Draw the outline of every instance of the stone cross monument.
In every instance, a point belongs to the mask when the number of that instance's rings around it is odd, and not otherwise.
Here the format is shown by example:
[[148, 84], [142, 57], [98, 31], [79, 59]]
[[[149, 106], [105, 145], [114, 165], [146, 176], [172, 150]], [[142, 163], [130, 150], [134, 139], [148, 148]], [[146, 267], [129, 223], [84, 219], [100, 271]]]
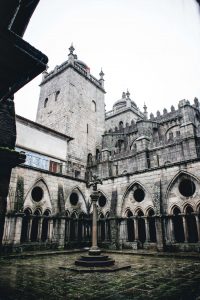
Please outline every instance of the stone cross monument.
[[92, 246], [89, 251], [89, 255], [99, 255], [101, 252], [97, 244], [97, 203], [99, 196], [99, 194], [97, 190], [97, 184], [102, 184], [102, 180], [98, 178], [97, 174], [92, 176], [93, 179], [90, 183], [89, 181], [89, 186], [91, 186], [93, 187], [93, 191], [91, 195], [90, 195], [93, 207], [93, 211], [92, 228]]

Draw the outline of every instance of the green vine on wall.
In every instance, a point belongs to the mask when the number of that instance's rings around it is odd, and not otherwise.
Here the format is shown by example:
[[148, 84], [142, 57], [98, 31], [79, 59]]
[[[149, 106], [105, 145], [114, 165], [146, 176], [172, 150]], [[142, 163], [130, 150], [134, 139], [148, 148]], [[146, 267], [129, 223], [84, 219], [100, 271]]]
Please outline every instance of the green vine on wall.
[[58, 188], [58, 210], [60, 213], [64, 213], [65, 209], [65, 205], [64, 196], [63, 186], [61, 185], [59, 185]]
[[24, 178], [20, 176], [18, 176], [17, 181], [15, 197], [15, 205], [14, 210], [18, 212], [22, 211], [23, 210], [24, 196]]

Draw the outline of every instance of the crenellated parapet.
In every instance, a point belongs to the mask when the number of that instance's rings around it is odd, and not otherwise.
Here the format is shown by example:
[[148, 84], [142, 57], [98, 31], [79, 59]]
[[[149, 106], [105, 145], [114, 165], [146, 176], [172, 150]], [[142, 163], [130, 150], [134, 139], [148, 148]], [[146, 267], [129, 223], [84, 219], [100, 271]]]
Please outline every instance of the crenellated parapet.
[[102, 70], [101, 71], [99, 75], [100, 75], [100, 79], [95, 78], [91, 73], [90, 75], [90, 69], [83, 61], [79, 60], [76, 54], [74, 54], [74, 48], [72, 44], [69, 49], [70, 52], [68, 56], [68, 60], [63, 63], [60, 65], [55, 67], [51, 72], [47, 72], [47, 69], [43, 74], [43, 76], [42, 81], [40, 85], [41, 86], [53, 78], [57, 76], [67, 69], [67, 68], [71, 67], [86, 78], [92, 83], [99, 88], [105, 92], [104, 89], [104, 74]]

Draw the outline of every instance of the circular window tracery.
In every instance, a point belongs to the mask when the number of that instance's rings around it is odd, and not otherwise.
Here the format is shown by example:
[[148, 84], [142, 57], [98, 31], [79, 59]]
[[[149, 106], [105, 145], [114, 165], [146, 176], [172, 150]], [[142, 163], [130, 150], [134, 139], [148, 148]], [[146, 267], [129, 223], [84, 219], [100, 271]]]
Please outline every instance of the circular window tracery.
[[182, 179], [179, 185], [179, 191], [181, 194], [182, 195], [186, 197], [190, 197], [193, 196], [196, 190], [196, 187], [194, 182], [190, 179], [184, 178], [186, 179]]
[[100, 207], [104, 207], [106, 204], [106, 199], [104, 195], [101, 195], [98, 200], [98, 203]]
[[78, 194], [74, 192], [70, 195], [70, 201], [71, 205], [75, 206], [75, 204], [76, 206], [79, 200]]
[[38, 202], [42, 200], [44, 193], [42, 188], [38, 186], [34, 187], [31, 193], [32, 199], [36, 202]]
[[133, 193], [134, 199], [138, 202], [140, 202], [144, 200], [145, 194], [144, 190], [142, 188], [138, 187], [133, 191]]

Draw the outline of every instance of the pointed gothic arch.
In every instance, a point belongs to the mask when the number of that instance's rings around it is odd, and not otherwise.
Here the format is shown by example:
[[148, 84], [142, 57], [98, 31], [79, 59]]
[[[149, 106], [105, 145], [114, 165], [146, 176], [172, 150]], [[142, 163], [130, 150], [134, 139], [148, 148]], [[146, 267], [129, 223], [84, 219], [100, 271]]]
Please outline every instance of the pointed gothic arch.
[[[49, 209], [51, 213], [53, 209], [52, 206], [52, 201], [50, 192], [47, 184], [43, 177], [38, 177], [28, 190], [25, 196], [24, 201], [24, 208], [28, 206], [29, 206], [33, 211], [36, 203], [38, 208], [39, 207], [42, 214], [45, 210]], [[36, 193], [39, 191], [42, 194], [38, 195], [39, 198], [38, 199], [34, 199], [34, 195], [33, 193], [34, 189], [36, 190], [37, 187], [38, 189], [38, 191], [36, 191], [35, 190]], [[41, 191], [42, 189], [42, 193]]]
[[[132, 197], [135, 204], [142, 202], [147, 196], [151, 201], [153, 205], [153, 203], [152, 198], [150, 193], [149, 192], [147, 188], [145, 188], [143, 184], [139, 181], [134, 181], [127, 187], [122, 197], [121, 215], [121, 216], [125, 216], [125, 212], [127, 208], [126, 202], [128, 195], [129, 197], [130, 192], [134, 192], [133, 193]], [[128, 207], [130, 205], [129, 203]]]
[[65, 210], [72, 211], [76, 209], [80, 210], [78, 211], [80, 212], [78, 213], [83, 212], [87, 214], [87, 205], [85, 197], [79, 186], [74, 186], [68, 194], [67, 199], [65, 205]]
[[200, 185], [200, 181], [199, 178], [198, 178], [193, 174], [191, 174], [191, 173], [184, 170], [180, 170], [171, 180], [166, 190], [165, 197], [165, 199], [168, 199], [169, 195], [170, 192], [174, 185], [180, 177], [181, 180], [181, 176], [183, 178], [190, 178], [195, 182], [199, 183]]

